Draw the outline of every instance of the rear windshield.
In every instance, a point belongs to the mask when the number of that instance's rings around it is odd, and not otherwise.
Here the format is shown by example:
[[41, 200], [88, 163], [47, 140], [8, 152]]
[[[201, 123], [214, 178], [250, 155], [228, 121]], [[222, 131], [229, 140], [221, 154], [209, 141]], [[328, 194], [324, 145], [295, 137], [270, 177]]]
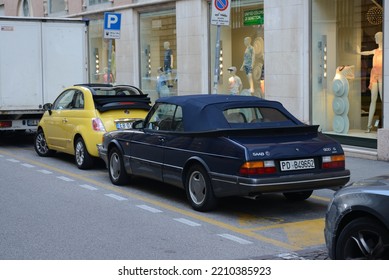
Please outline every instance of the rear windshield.
[[290, 122], [291, 120], [281, 112], [275, 108], [265, 107], [249, 107], [245, 108], [238, 108], [228, 109], [223, 111], [224, 116], [229, 124], [235, 124], [256, 123], [275, 123]]
[[122, 109], [139, 109], [150, 110], [150, 99], [147, 94], [145, 94], [138, 89], [134, 87], [100, 87], [98, 88], [94, 88], [92, 92], [95, 105], [96, 109], [102, 112], [111, 110]]

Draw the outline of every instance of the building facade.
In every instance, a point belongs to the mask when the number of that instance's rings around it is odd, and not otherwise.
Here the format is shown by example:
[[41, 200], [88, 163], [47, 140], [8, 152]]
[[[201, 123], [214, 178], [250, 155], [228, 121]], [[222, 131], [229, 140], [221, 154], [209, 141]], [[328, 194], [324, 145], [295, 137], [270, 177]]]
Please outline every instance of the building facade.
[[[282, 102], [287, 109], [304, 122], [320, 125], [321, 130], [339, 140], [350, 153], [382, 160], [389, 160], [389, 99], [385, 100], [389, 88], [385, 89], [387, 63], [384, 58], [389, 49], [384, 31], [389, 24], [385, 9], [386, 0], [230, 0], [230, 25], [220, 27], [220, 45], [216, 47], [218, 27], [209, 23], [214, 0], [0, 0], [0, 16], [60, 17], [81, 18], [89, 21], [89, 66], [90, 82], [113, 82], [119, 84], [132, 84], [140, 87], [151, 96], [153, 101], [160, 96], [199, 93], [212, 93], [251, 94]], [[103, 25], [105, 12], [121, 13], [121, 24], [120, 39], [104, 39]]]

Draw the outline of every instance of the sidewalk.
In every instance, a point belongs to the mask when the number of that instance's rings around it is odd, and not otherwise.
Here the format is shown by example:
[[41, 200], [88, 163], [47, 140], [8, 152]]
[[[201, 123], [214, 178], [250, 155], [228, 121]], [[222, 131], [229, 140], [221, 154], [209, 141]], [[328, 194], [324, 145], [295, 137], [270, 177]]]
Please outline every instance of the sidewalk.
[[351, 174], [351, 182], [371, 177], [387, 174], [389, 174], [389, 162], [385, 161], [382, 161], [374, 159], [373, 155], [371, 151], [369, 151], [365, 154], [356, 154], [352, 152], [346, 147], [345, 149], [346, 159], [346, 168], [350, 170]]

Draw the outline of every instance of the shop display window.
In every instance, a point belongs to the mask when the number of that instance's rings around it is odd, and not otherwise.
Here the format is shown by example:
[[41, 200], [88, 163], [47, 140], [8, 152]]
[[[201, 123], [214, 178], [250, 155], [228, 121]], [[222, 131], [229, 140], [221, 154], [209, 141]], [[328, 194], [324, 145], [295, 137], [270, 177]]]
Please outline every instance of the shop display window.
[[[217, 93], [232, 94], [253, 95], [265, 98], [264, 55], [264, 8], [263, 1], [253, 0], [232, 0], [230, 14], [230, 26], [221, 26], [220, 33], [220, 48], [216, 48], [216, 40], [217, 26], [211, 24], [210, 31], [211, 69], [209, 73], [214, 73], [218, 70], [219, 76], [216, 89]], [[218, 49], [219, 60], [215, 62], [217, 58], [216, 53]], [[215, 76], [211, 75], [213, 77], [211, 83], [214, 85]], [[217, 68], [220, 68], [215, 70], [215, 63]]]
[[175, 9], [156, 12], [144, 13], [140, 13], [140, 66], [141, 88], [148, 93], [153, 101], [160, 97], [173, 95], [177, 95], [178, 78], [177, 77], [178, 69], [176, 68], [177, 62], [176, 23]]
[[382, 82], [383, 16], [383, 8], [382, 0], [312, 0], [312, 42], [311, 46], [312, 52], [311, 62], [312, 74], [311, 84], [312, 118], [314, 124], [319, 124], [323, 132], [337, 136], [355, 137], [360, 142], [355, 144], [362, 146], [371, 139], [376, 141], [378, 128], [382, 127]]
[[115, 40], [112, 40], [112, 46], [110, 51], [109, 46], [109, 40], [103, 38], [104, 14], [96, 14], [87, 18], [90, 20], [89, 29], [89, 47], [90, 81], [93, 83], [115, 83], [116, 79], [116, 61], [115, 44]]

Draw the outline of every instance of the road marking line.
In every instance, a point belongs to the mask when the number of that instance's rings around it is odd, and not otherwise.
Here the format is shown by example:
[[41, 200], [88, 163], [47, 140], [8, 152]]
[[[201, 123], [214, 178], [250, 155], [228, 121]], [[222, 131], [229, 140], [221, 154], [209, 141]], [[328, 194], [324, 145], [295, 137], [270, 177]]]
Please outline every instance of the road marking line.
[[25, 163], [23, 164], [20, 165], [27, 167], [28, 168], [34, 168], [35, 166], [30, 164]]
[[47, 170], [41, 169], [43, 170], [36, 170], [39, 172], [45, 174], [53, 174], [53, 172]]
[[116, 200], [121, 201], [128, 200], [127, 198], [114, 194], [105, 194], [105, 196], [112, 198]]
[[78, 185], [81, 187], [85, 189], [93, 191], [98, 190], [98, 188], [85, 184], [81, 185]]
[[225, 238], [238, 243], [244, 245], [252, 244], [253, 242], [240, 238], [230, 234], [218, 234], [218, 236]]
[[159, 213], [164, 212], [160, 210], [146, 205], [138, 205], [136, 206], [144, 210], [148, 211], [152, 213]]
[[69, 182], [76, 181], [72, 179], [64, 176], [58, 176], [57, 178], [64, 181]]
[[187, 219], [183, 218], [176, 218], [178, 219], [174, 219], [174, 220], [187, 225], [190, 226], [194, 227], [197, 226], [201, 226], [201, 224], [197, 223]]
[[[50, 170], [85, 181], [111, 191], [120, 193], [124, 195], [162, 208], [203, 222], [209, 224], [255, 239], [278, 247], [292, 251], [297, 251], [305, 248], [274, 239], [248, 229], [241, 228], [209, 217], [204, 214], [200, 214], [191, 210], [187, 210], [173, 206], [170, 204], [162, 202], [152, 198], [148, 198], [143, 195], [137, 194], [128, 190], [122, 189], [107, 183], [102, 182], [77, 174], [72, 173], [35, 160], [27, 159], [23, 157], [17, 157], [23, 160]], [[1, 153], [10, 156], [15, 156], [14, 154], [1, 149]]]
[[12, 159], [8, 159], [6, 160], [14, 163], [17, 163], [21, 161], [14, 159], [10, 158]]

